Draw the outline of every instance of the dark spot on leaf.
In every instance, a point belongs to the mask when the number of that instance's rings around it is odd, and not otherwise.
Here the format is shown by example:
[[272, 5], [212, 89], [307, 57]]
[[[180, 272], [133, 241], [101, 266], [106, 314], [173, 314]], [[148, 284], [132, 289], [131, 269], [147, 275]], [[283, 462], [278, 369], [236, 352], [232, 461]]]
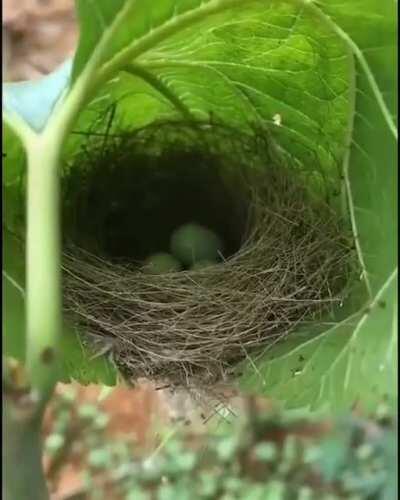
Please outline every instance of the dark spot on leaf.
[[54, 349], [50, 347], [48, 347], [44, 349], [41, 354], [41, 359], [43, 363], [48, 364], [52, 363], [54, 359]]
[[304, 362], [305, 360], [305, 358], [301, 355], [299, 355], [298, 360], [300, 362]]
[[382, 300], [381, 300], [379, 301], [378, 302], [378, 306], [383, 309], [386, 307], [386, 302]]
[[292, 377], [294, 377], [300, 374], [301, 374], [302, 370], [302, 367], [296, 367], [298, 368], [291, 369]]

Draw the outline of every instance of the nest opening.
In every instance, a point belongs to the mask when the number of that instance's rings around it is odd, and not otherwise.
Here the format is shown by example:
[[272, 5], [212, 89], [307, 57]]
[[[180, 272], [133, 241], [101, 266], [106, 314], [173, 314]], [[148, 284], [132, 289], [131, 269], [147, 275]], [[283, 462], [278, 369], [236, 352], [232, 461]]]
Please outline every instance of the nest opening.
[[129, 161], [119, 160], [117, 172], [115, 164], [108, 163], [108, 168], [97, 164], [96, 175], [90, 172], [90, 180], [86, 182], [87, 188], [78, 191], [74, 207], [75, 233], [81, 240], [83, 235], [90, 235], [92, 245], [95, 244], [96, 251], [113, 261], [141, 261], [151, 254], [157, 252], [169, 252], [170, 237], [174, 230], [183, 224], [193, 222], [209, 228], [221, 236], [224, 242], [224, 258], [228, 258], [239, 250], [246, 228], [247, 201], [229, 188], [223, 178], [223, 172], [216, 156], [198, 151], [190, 152], [173, 152], [160, 156], [136, 156]]
[[[63, 180], [65, 241], [64, 262], [64, 308], [69, 321], [81, 330], [86, 343], [99, 352], [109, 351], [121, 373], [132, 382], [142, 377], [179, 387], [206, 389], [231, 378], [238, 364], [247, 357], [258, 354], [295, 331], [299, 325], [321, 321], [345, 295], [351, 269], [351, 241], [335, 211], [324, 201], [315, 196], [296, 172], [271, 160], [269, 143], [266, 136], [237, 134], [223, 127], [199, 127], [192, 124], [161, 123], [109, 139], [107, 147], [97, 140], [76, 157], [67, 170]], [[143, 272], [139, 263], [152, 252], [168, 251], [171, 232], [185, 222], [197, 222], [217, 232], [224, 241], [226, 250], [221, 262], [206, 268], [155, 275]]]

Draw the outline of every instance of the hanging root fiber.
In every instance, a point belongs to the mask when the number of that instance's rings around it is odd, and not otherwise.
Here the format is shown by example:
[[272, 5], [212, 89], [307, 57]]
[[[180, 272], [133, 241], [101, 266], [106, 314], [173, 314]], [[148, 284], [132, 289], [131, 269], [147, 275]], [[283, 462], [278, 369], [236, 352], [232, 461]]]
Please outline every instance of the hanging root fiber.
[[[273, 158], [270, 142], [264, 133], [244, 134], [213, 124], [205, 126], [188, 123], [159, 123], [128, 133], [89, 137], [85, 147], [66, 168], [63, 181], [65, 242], [64, 253], [64, 305], [66, 317], [80, 331], [85, 343], [98, 353], [108, 351], [122, 374], [132, 382], [143, 377], [177, 387], [208, 389], [220, 382], [230, 380], [240, 362], [250, 356], [257, 356], [304, 325], [322, 323], [345, 296], [351, 270], [351, 240], [336, 212], [321, 194], [322, 177], [316, 168], [305, 173]], [[170, 252], [171, 235], [180, 225], [193, 222], [213, 231], [224, 242], [216, 260], [201, 266], [183, 264], [179, 271], [152, 272], [143, 264], [148, 256], [157, 252]]]

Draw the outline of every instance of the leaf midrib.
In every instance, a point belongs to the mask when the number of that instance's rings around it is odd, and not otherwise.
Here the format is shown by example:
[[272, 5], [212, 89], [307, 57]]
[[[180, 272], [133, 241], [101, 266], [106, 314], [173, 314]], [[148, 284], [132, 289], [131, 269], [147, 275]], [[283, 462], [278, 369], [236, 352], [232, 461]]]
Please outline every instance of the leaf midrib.
[[[180, 31], [200, 21], [209, 15], [217, 13], [231, 7], [240, 6], [244, 4], [259, 3], [259, 0], [212, 0], [177, 16], [174, 16], [160, 26], [156, 28], [140, 38], [135, 40], [112, 57], [98, 72], [98, 81], [106, 81], [108, 76], [113, 74], [124, 61], [133, 60], [151, 48], [158, 43]], [[310, 2], [303, 0], [291, 0], [295, 3], [303, 7], [308, 7], [318, 18], [324, 22], [343, 40], [360, 63], [365, 73], [386, 123], [392, 134], [397, 139], [398, 135], [397, 128], [382, 96], [382, 94], [369, 66], [362, 52], [350, 37], [320, 8]], [[108, 29], [112, 32], [118, 30], [118, 21]], [[123, 15], [115, 18], [123, 22]]]
[[[226, 9], [237, 6], [249, 5], [253, 3], [260, 3], [260, 0], [211, 0], [206, 3], [171, 18], [155, 29], [135, 40], [117, 53], [99, 69], [97, 78], [99, 82], [107, 80], [109, 76], [115, 73], [124, 62], [133, 60], [167, 38], [190, 26], [199, 22], [210, 15], [218, 13]], [[118, 29], [119, 19], [123, 22], [123, 16], [116, 16], [117, 22], [109, 28], [109, 31], [114, 32]], [[99, 46], [99, 51], [102, 51], [103, 40], [109, 37], [104, 37]], [[302, 4], [302, 0], [297, 0]]]

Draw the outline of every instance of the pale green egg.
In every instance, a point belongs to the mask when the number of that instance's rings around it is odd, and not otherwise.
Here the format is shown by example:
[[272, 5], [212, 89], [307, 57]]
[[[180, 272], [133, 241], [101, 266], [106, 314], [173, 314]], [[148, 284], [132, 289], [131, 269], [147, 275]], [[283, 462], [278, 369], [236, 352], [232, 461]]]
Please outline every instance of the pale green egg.
[[161, 274], [180, 271], [182, 268], [182, 266], [178, 260], [168, 253], [164, 252], [160, 252], [151, 255], [144, 261], [143, 266], [144, 271], [150, 274]]
[[172, 254], [181, 262], [186, 266], [190, 266], [199, 261], [208, 261], [217, 262], [220, 256], [223, 252], [223, 243], [219, 236], [209, 229], [200, 225], [193, 223], [179, 226], [172, 234], [170, 248]]

